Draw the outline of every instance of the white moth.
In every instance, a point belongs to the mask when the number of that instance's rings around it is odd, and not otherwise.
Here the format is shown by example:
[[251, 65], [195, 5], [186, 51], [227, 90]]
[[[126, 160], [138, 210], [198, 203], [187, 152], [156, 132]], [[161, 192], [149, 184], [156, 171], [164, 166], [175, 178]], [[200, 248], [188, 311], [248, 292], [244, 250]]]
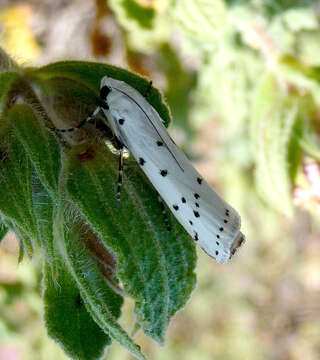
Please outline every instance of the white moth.
[[225, 263], [235, 253], [237, 249], [244, 241], [244, 237], [240, 230], [240, 215], [230, 206], [214, 191], [194, 168], [182, 151], [177, 147], [164, 126], [161, 118], [157, 112], [138, 91], [124, 82], [105, 76], [101, 82], [100, 94], [105, 105], [102, 109], [114, 134], [123, 146], [131, 153], [174, 215], [186, 230], [207, 254], [220, 263]]

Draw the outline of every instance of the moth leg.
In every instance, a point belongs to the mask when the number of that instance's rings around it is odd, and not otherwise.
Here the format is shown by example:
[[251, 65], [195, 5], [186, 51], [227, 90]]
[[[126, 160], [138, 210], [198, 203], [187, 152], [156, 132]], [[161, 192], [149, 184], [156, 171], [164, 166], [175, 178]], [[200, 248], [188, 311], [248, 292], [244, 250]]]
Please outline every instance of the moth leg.
[[152, 84], [153, 84], [152, 80], [150, 80], [149, 83], [148, 87], [144, 96], [146, 98], [149, 96], [152, 88]]
[[120, 150], [119, 159], [118, 172], [118, 176], [117, 189], [116, 198], [118, 205], [120, 205], [121, 195], [121, 188], [123, 180], [123, 147], [121, 147]]
[[161, 196], [158, 193], [158, 200], [160, 204], [162, 212], [164, 218], [164, 222], [168, 231], [170, 232], [171, 231], [171, 227], [168, 213], [165, 206], [164, 202]]
[[99, 106], [86, 118], [84, 119], [75, 127], [64, 129], [52, 128], [51, 130], [58, 132], [72, 132], [82, 127], [87, 123], [93, 123], [101, 109], [101, 107]]

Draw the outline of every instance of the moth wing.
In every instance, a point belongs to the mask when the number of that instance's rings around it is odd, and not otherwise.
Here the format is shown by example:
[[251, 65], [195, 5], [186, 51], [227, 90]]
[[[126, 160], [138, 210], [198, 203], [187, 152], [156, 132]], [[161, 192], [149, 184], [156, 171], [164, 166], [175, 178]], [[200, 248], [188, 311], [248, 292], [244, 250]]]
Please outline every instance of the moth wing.
[[[104, 78], [104, 84], [112, 88], [108, 98], [109, 111], [105, 113], [116, 129], [116, 134], [140, 165], [142, 169], [180, 223], [207, 254], [214, 258], [220, 263], [225, 263], [234, 253], [245, 239], [240, 231], [240, 218], [237, 212], [231, 207], [214, 191], [194, 168], [182, 151], [176, 146], [166, 130], [158, 113], [145, 99], [140, 93], [122, 81], [108, 78]], [[120, 126], [119, 119], [124, 120]]]

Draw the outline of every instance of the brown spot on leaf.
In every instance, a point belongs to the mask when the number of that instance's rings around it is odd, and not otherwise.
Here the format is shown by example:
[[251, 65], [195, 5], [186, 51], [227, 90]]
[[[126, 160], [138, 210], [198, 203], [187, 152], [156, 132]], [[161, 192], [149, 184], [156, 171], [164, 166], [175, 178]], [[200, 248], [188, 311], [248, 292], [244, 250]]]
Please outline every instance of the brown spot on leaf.
[[87, 160], [91, 160], [95, 158], [96, 154], [94, 147], [88, 146], [85, 150], [78, 154], [77, 155], [78, 159], [83, 162]]

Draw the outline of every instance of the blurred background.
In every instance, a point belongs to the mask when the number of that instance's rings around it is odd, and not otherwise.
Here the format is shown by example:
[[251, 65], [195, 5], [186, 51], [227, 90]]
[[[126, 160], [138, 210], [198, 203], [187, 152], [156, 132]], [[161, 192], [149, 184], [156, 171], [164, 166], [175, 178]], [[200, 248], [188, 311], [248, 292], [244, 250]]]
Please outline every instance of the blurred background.
[[[198, 285], [185, 309], [174, 318], [168, 331], [166, 347], [161, 348], [138, 332], [137, 341], [151, 359], [220, 360], [246, 359], [309, 360], [320, 359], [320, 140], [320, 2], [308, 0], [108, 0], [0, 0], [0, 45], [22, 66], [37, 66], [65, 59], [93, 60], [117, 65], [147, 76], [163, 92], [172, 112], [173, 121], [168, 131], [204, 177], [241, 214], [243, 231], [247, 237], [247, 242], [231, 262], [223, 266], [216, 264], [200, 250], [197, 269]], [[48, 336], [42, 322], [41, 277], [40, 261], [26, 259], [18, 265], [19, 247], [13, 234], [8, 234], [0, 247], [0, 360], [18, 360], [67, 359], [59, 348]], [[127, 352], [115, 344], [105, 353], [108, 359], [132, 359]], [[132, 303], [127, 301], [121, 321], [128, 329], [133, 328]]]

